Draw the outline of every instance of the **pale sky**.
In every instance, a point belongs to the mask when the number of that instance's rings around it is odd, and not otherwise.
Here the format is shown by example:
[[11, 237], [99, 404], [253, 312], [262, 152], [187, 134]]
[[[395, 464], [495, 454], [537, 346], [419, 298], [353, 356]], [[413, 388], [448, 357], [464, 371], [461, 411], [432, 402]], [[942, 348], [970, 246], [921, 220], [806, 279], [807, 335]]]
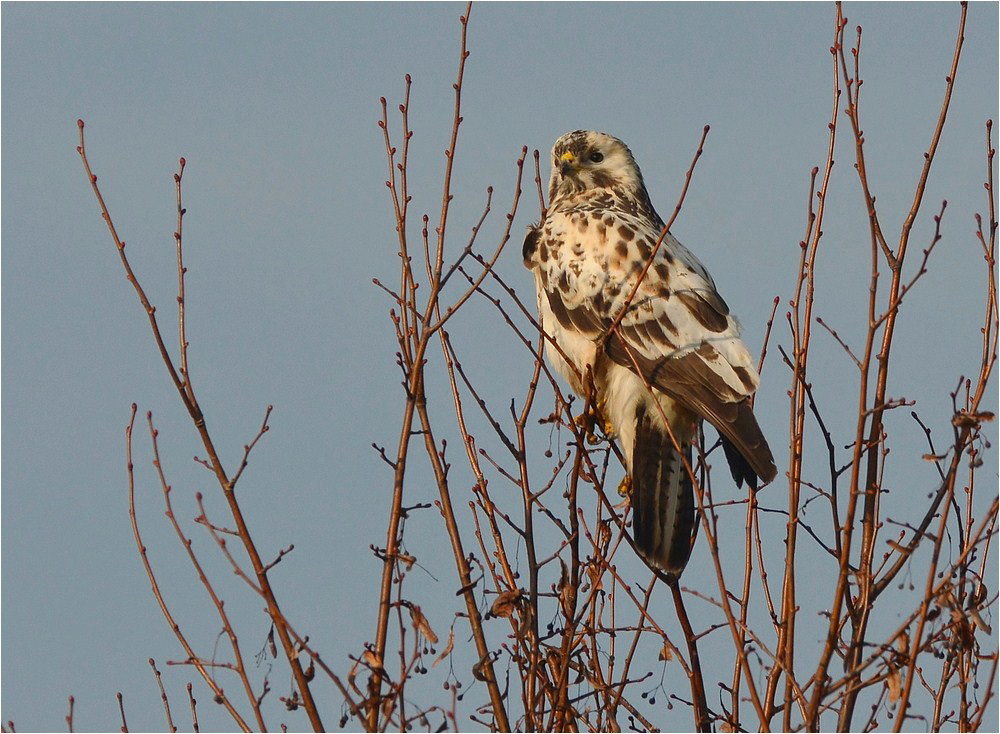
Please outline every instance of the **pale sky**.
[[[410, 178], [415, 224], [423, 212], [436, 216], [451, 116], [462, 4], [4, 4], [2, 10], [2, 539], [2, 718], [22, 730], [64, 729], [68, 695], [74, 695], [77, 730], [118, 729], [116, 691], [123, 691], [130, 729], [152, 731], [166, 725], [148, 658], [156, 658], [181, 728], [190, 728], [184, 687], [195, 671], [166, 665], [184, 656], [155, 603], [135, 548], [127, 511], [124, 432], [132, 402], [153, 413], [176, 508], [230, 601], [249, 658], [263, 645], [268, 626], [259, 601], [246, 595], [193, 519], [197, 490], [223, 522], [218, 487], [190, 457], [204, 453], [155, 351], [145, 316], [122, 270], [77, 156], [77, 117], [86, 120], [88, 154], [131, 260], [175, 345], [174, 172], [183, 155], [189, 341], [193, 380], [224, 461], [235, 467], [271, 403], [271, 430], [258, 446], [239, 489], [244, 510], [266, 558], [293, 542], [296, 548], [271, 575], [287, 614], [342, 675], [373, 633], [381, 566], [368, 547], [384, 544], [392, 477], [370, 445], [396, 443], [402, 400], [388, 299], [371, 278], [399, 279], [378, 102], [385, 95], [394, 114], [406, 73], [412, 74]], [[503, 228], [521, 146], [546, 152], [561, 133], [582, 128], [608, 131], [630, 144], [660, 214], [670, 215], [704, 124], [712, 128], [674, 234], [706, 264], [757, 354], [774, 296], [783, 297], [771, 345], [790, 343], [784, 314], [805, 232], [809, 170], [825, 161], [832, 96], [833, 3], [660, 4], [483, 3], [472, 12], [449, 248], [462, 248], [493, 184], [495, 209], [479, 237], [491, 249]], [[890, 394], [919, 401], [915, 409], [943, 441], [949, 434], [950, 390], [979, 364], [983, 268], [972, 214], [985, 211], [985, 119], [997, 116], [997, 3], [971, 5], [955, 95], [913, 240], [925, 247], [941, 200], [948, 199], [941, 244], [901, 317], [895, 360], [912, 367], [895, 375]], [[862, 24], [863, 121], [871, 179], [884, 229], [897, 236], [908, 208], [943, 96], [959, 18], [958, 4], [846, 4], [849, 27]], [[864, 324], [868, 261], [867, 227], [844, 118], [818, 279], [816, 312], [856, 344]], [[198, 624], [212, 613], [163, 514], [146, 431], [136, 432], [137, 499], [145, 539], [165, 593], [202, 650], [211, 650], [218, 629]], [[477, 300], [451, 328], [490, 404], [502, 413], [531, 377], [531, 362], [487, 303]], [[456, 578], [439, 519], [426, 512], [407, 530], [408, 545], [436, 575], [423, 577], [425, 613], [446, 631]], [[850, 435], [856, 379], [850, 361], [827, 334], [817, 333], [811, 377], [832, 429]], [[774, 349], [764, 373], [756, 410], [779, 467], [775, 505], [786, 488], [789, 377]], [[910, 454], [893, 455], [887, 480], [903, 512], [908, 491], [922, 498], [936, 484], [915, 423], [901, 410], [887, 424]], [[539, 213], [527, 175], [524, 196], [498, 270], [530, 304], [532, 281], [520, 260], [520, 235]], [[268, 723], [301, 730], [308, 722], [277, 703], [291, 683], [274, 673]], [[689, 727], [690, 712], [661, 700], [643, 713], [665, 729]], [[203, 729], [231, 726], [202, 683], [195, 683]], [[715, 590], [704, 547], [696, 549], [684, 582]], [[424, 463], [414, 468], [412, 504], [434, 499]], [[340, 719], [339, 695], [321, 688], [327, 727]], [[429, 387], [444, 419], [453, 411], [442, 382]], [[456, 491], [473, 483], [469, 468], [455, 455]], [[827, 588], [799, 591], [813, 616]], [[685, 699], [690, 692], [674, 666], [666, 683]], [[649, 573], [637, 562], [622, 566], [644, 585]], [[800, 646], [818, 645], [809, 621], [800, 632]], [[997, 475], [994, 452], [981, 476], [990, 483]]]

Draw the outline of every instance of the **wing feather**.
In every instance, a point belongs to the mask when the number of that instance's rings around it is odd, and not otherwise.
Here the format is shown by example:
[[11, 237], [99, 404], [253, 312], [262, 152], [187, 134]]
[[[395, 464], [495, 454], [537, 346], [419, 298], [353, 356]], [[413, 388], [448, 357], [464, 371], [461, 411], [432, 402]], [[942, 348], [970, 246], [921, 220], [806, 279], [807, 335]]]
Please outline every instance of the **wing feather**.
[[550, 309], [558, 322], [565, 329], [574, 330], [593, 340], [599, 339], [605, 332], [610, 324], [610, 320], [607, 324], [598, 313], [584, 305], [573, 307], [568, 307], [559, 291], [548, 289], [545, 293]]
[[[650, 385], [670, 396], [714, 425], [720, 432], [742, 455], [756, 474], [766, 482], [775, 478], [776, 469], [770, 450], [753, 414], [748, 395], [740, 395], [713, 370], [704, 356], [714, 350], [707, 343], [701, 348], [678, 357], [665, 357], [651, 359], [616, 335], [612, 335], [606, 346], [606, 352], [613, 361], [634, 371], [648, 381]], [[734, 467], [734, 479], [737, 473], [755, 485], [744, 472]]]

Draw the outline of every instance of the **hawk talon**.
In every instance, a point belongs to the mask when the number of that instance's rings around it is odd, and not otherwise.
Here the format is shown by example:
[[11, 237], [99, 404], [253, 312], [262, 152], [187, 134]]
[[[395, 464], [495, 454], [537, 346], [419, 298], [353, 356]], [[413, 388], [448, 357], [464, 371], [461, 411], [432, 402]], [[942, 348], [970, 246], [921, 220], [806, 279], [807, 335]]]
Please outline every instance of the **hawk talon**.
[[596, 418], [599, 419], [600, 424], [606, 436], [610, 437], [614, 436], [616, 432], [613, 424], [607, 416], [608, 412], [607, 407], [607, 401], [606, 397], [600, 397], [597, 402]]
[[631, 478], [627, 473], [619, 484], [617, 491], [620, 496], [624, 498], [631, 496], [632, 486]]
[[587, 410], [574, 418], [574, 422], [584, 431], [587, 443], [591, 445], [595, 445], [599, 443], [601, 439], [596, 434], [594, 430], [596, 426], [600, 426], [606, 435], [611, 435], [611, 425], [609, 421], [602, 416], [600, 406], [589, 405]]

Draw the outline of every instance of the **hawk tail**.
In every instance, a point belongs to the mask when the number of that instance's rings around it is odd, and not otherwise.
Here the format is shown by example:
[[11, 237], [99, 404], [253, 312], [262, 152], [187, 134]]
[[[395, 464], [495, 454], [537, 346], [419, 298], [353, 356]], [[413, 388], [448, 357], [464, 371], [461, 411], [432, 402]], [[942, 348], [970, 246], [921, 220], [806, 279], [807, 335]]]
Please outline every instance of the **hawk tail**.
[[[633, 523], [634, 538], [638, 549], [649, 563], [670, 573], [678, 576], [686, 565], [691, 549], [691, 540], [695, 522], [693, 485], [691, 478], [667, 431], [641, 407], [637, 415], [637, 424], [631, 464]], [[692, 444], [686, 440], [681, 446], [690, 466]]]

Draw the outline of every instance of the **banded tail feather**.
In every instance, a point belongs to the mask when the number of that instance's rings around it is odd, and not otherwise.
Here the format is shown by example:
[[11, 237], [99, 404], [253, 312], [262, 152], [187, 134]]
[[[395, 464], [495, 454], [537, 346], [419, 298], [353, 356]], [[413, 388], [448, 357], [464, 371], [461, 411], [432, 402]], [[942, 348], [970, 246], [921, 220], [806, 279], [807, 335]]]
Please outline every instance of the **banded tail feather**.
[[[650, 564], [676, 575], [680, 574], [687, 562], [691, 549], [691, 541], [695, 520], [694, 494], [691, 478], [665, 429], [641, 406], [636, 413], [637, 424], [631, 464], [633, 531], [636, 546]], [[690, 465], [692, 454], [690, 440], [680, 444]]]

